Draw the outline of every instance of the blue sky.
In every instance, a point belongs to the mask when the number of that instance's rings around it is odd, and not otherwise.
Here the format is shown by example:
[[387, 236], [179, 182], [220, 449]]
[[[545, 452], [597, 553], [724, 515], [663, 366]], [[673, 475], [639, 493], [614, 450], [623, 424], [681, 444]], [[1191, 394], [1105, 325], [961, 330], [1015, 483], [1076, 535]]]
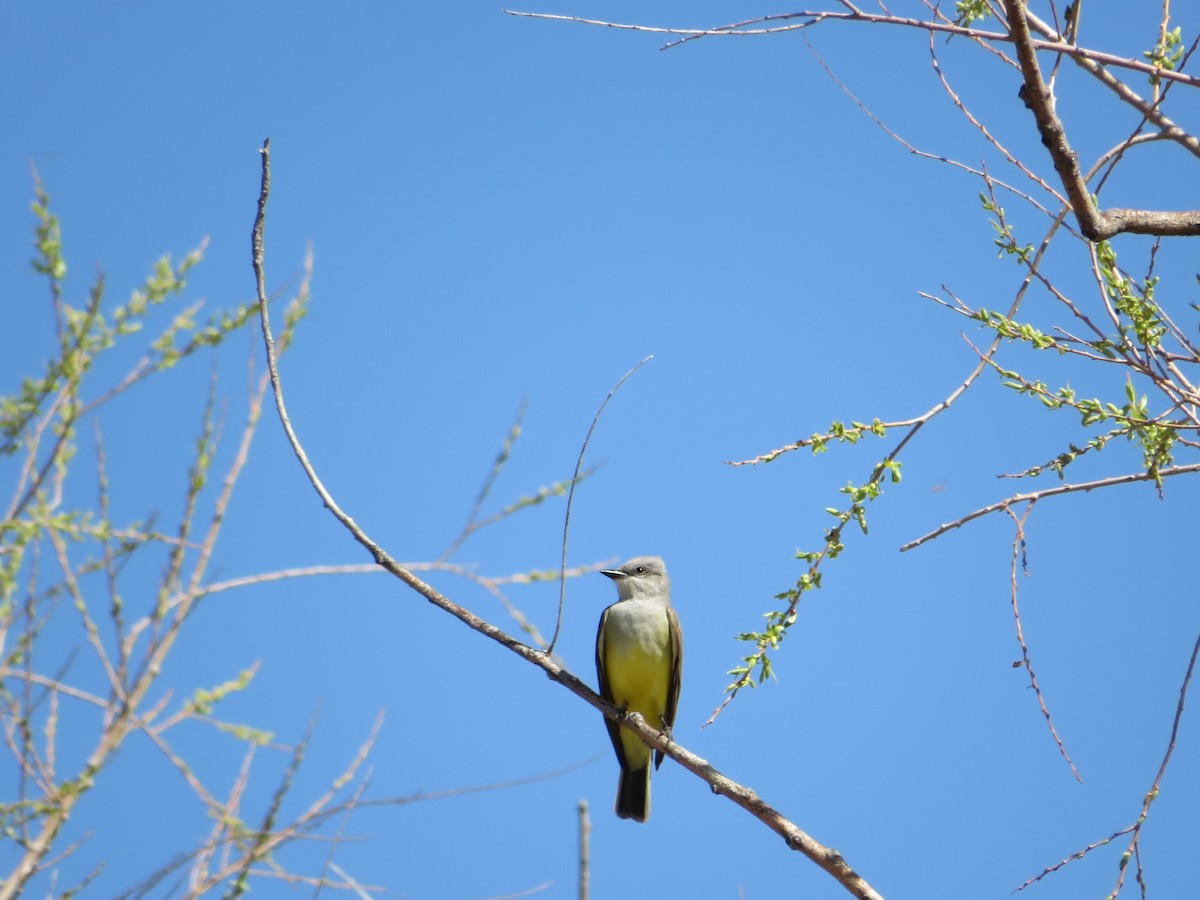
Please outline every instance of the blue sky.
[[[701, 730], [745, 648], [736, 641], [802, 573], [795, 549], [816, 549], [843, 484], [862, 481], [895, 438], [737, 469], [726, 466], [847, 419], [905, 419], [925, 411], [961, 383], [985, 334], [917, 295], [947, 286], [974, 306], [1007, 309], [1021, 273], [995, 252], [977, 178], [910, 154], [869, 121], [825, 73], [799, 35], [702, 41], [661, 53], [662, 37], [504, 16], [496, 4], [10, 5], [0, 11], [0, 285], [0, 392], [9, 393], [53, 351], [46, 285], [30, 270], [32, 162], [62, 221], [72, 303], [103, 270], [111, 305], [125, 300], [158, 258], [210, 242], [185, 296], [217, 310], [253, 297], [249, 244], [263, 138], [273, 141], [266, 266], [273, 289], [295, 284], [310, 242], [315, 256], [312, 309], [282, 367], [293, 423], [333, 496], [399, 560], [434, 561], [454, 538], [523, 398], [529, 403], [523, 432], [484, 512], [569, 475], [594, 411], [623, 371], [654, 354], [607, 408], [588, 455], [603, 468], [576, 493], [569, 557], [576, 566], [656, 552], [667, 560], [686, 637], [686, 668], [676, 738], [843, 854], [887, 898], [1000, 897], [1047, 866], [1133, 822], [1161, 760], [1196, 628], [1194, 480], [1169, 480], [1163, 501], [1146, 484], [1043, 501], [1027, 524], [1029, 577], [1020, 577], [1022, 621], [1055, 722], [1084, 780], [1078, 784], [1057, 752], [1018, 659], [1009, 595], [1012, 521], [994, 515], [902, 555], [900, 544], [1024, 486], [994, 478], [1050, 459], [1079, 436], [1074, 415], [1052, 415], [986, 377], [904, 451], [903, 479], [870, 508], [870, 537], [852, 534], [775, 659], [778, 681], [740, 696], [713, 726]], [[617, 768], [597, 713], [382, 574], [294, 580], [213, 596], [200, 607], [159, 686], [181, 698], [261, 663], [254, 685], [219, 709], [294, 744], [319, 708], [312, 745], [287, 809], [298, 812], [351, 760], [382, 708], [387, 716], [371, 757], [370, 797], [404, 797], [574, 770], [522, 787], [357, 812], [336, 860], [356, 878], [402, 897], [485, 898], [547, 886], [539, 896], [574, 897], [577, 801], [592, 805], [592, 896], [841, 897], [845, 892], [765, 829], [668, 761], [654, 778], [654, 817], [642, 828], [611, 816]], [[211, 824], [183, 781], [152, 746], [133, 740], [69, 824], [70, 838], [92, 835], [59, 872], [59, 891], [105, 861], [92, 895], [111, 896], [197, 844]], [[920, 33], [831, 23], [807, 32], [812, 45], [876, 114], [918, 147], [1019, 181], [941, 92]], [[368, 560], [323, 510], [267, 415], [217, 549], [215, 578]], [[100, 413], [117, 518], [176, 520], [212, 364], [199, 358], [133, 390]], [[1200, 760], [1187, 716], [1140, 846], [1152, 890], [1176, 897], [1199, 880]], [[1050, 175], [1013, 73], [963, 41], [937, 42], [944, 68], [963, 97], [1015, 153]], [[491, 576], [556, 566], [564, 507], [551, 502], [477, 534], [453, 558]], [[1085, 163], [1133, 129], [1137, 119], [1068, 67], [1059, 88], [1060, 111]], [[1147, 147], [1105, 189], [1109, 205], [1195, 207], [1182, 151]], [[542, 11], [661, 25], [709, 26], [780, 10], [748, 4], [563, 3]], [[560, 654], [590, 684], [595, 621], [615, 592], [595, 574], [570, 583]], [[1032, 889], [1031, 897], [1103, 896], [1114, 886], [1121, 839]], [[229, 790], [243, 747], [201, 725], [185, 724], [175, 739], [219, 794]], [[1154, 16], [1132, 28], [1124, 5], [1091, 4], [1084, 43], [1134, 57], [1154, 42]], [[220, 462], [229, 463], [243, 413], [251, 331], [214, 354], [227, 421]], [[1119, 396], [1123, 379], [1012, 348], [1004, 363], [1087, 395]], [[1195, 250], [1177, 240], [1159, 252], [1160, 295], [1194, 336]], [[1097, 303], [1082, 245], [1065, 241], [1047, 264], [1082, 303]], [[433, 575], [437, 587], [502, 627], [516, 628], [486, 591], [448, 575]], [[287, 759], [267, 751], [257, 759], [244, 817], [258, 821]], [[1120, 445], [1077, 464], [1076, 481], [1133, 471], [1140, 457]], [[552, 630], [557, 589], [544, 584], [509, 594], [544, 633]], [[66, 616], [47, 636], [47, 666], [86, 642]], [[1045, 222], [1011, 196], [1001, 200], [1028, 243], [1040, 240]], [[64, 758], [87, 747], [91, 713], [77, 708], [64, 729]], [[163, 562], [146, 559], [126, 572], [125, 594], [136, 604]], [[88, 426], [72, 500], [94, 497]], [[1062, 318], [1046, 295], [1032, 294], [1023, 313], [1046, 328]], [[134, 346], [101, 365], [94, 390], [125, 372], [141, 350]], [[1135, 274], [1144, 271], [1147, 241], [1122, 237], [1116, 247]], [[287, 851], [290, 865], [311, 872], [327, 849], [314, 843]], [[1177, 91], [1175, 117], [1194, 132], [1198, 104]], [[264, 880], [258, 897], [292, 890]], [[72, 671], [87, 683], [86, 648]], [[1176, 19], [1189, 41], [1200, 22]]]

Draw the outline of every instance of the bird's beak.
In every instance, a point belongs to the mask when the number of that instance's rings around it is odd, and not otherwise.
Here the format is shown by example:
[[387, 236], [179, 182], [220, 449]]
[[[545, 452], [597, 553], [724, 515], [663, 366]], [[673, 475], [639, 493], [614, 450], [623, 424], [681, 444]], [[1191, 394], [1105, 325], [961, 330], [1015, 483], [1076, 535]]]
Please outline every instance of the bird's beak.
[[611, 570], [600, 570], [600, 573], [614, 580], [622, 579], [627, 577], [627, 573], [619, 569], [615, 569]]

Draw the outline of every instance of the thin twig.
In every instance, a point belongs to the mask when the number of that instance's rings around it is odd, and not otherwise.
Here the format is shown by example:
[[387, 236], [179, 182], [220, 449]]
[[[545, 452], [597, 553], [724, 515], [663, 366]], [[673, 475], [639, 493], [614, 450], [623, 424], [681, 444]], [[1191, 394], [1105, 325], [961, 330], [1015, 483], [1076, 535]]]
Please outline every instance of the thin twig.
[[485, 523], [478, 523], [477, 518], [486, 499], [510, 456], [512, 448], [521, 432], [528, 405], [528, 399], [523, 397], [500, 452], [495, 460], [477, 494], [462, 530], [442, 554], [438, 561], [445, 561], [476, 531]]
[[555, 629], [546, 652], [552, 654], [560, 634], [565, 605], [566, 580], [569, 527], [575, 487], [579, 480], [586, 452], [595, 429], [606, 407], [621, 387], [635, 372], [652, 359], [653, 355], [648, 355], [624, 374], [611, 389], [597, 410], [590, 425], [579, 453], [568, 493], [564, 518], [561, 558], [560, 594]]
[[[765, 15], [718, 27], [698, 29], [661, 27], [592, 19], [575, 16], [503, 9], [502, 13], [518, 17], [560, 21], [644, 33], [678, 35], [682, 37], [663, 46], [664, 50], [704, 37], [746, 37], [798, 31], [826, 21], [840, 21], [898, 26], [955, 35], [992, 42], [1010, 43], [1014, 40], [1008, 33], [988, 31], [942, 22], [884, 14], [872, 14], [852, 9], [848, 12], [822, 11], [805, 11]], [[1117, 56], [1059, 40], [1034, 40], [1033, 45], [1037, 50], [1063, 54], [1072, 58], [1090, 60], [1098, 65], [1116, 67], [1200, 87], [1200, 77], [1176, 71], [1165, 70], [1136, 59]], [[751, 25], [796, 19], [805, 20], [795, 24], [764, 28], [750, 28]]]
[[1005, 499], [978, 509], [953, 521], [942, 525], [930, 532], [901, 546], [900, 551], [905, 552], [930, 541], [949, 531], [956, 529], [978, 518], [1003, 510], [1020, 503], [1077, 492], [1087, 492], [1098, 489], [1200, 472], [1200, 463], [1159, 469], [1156, 473], [1138, 472], [1074, 484], [1064, 484], [1037, 491], [1015, 494]]
[[[1142, 827], [1146, 822], [1151, 805], [1158, 797], [1162, 781], [1175, 749], [1187, 695], [1200, 651], [1200, 636], [1198, 634], [1179, 691], [1179, 697], [1173, 719], [1168, 744], [1158, 770], [1150, 788], [1144, 795], [1142, 809], [1133, 827], [1133, 836], [1130, 841], [1129, 853], [1137, 854]], [[1123, 857], [1117, 882], [1113, 896], [1120, 891], [1129, 856]], [[1138, 881], [1142, 880], [1140, 858], [1138, 864]]]
[[1015, 523], [1010, 582], [1011, 602], [1017, 638], [1022, 651], [1022, 660], [1018, 663], [1014, 663], [1014, 667], [1023, 666], [1028, 674], [1042, 713], [1061, 754], [1069, 766], [1076, 780], [1082, 784], [1082, 779], [1055, 727], [1033, 667], [1021, 623], [1018, 602], [1018, 566], [1027, 574], [1026, 540], [1024, 530], [1025, 524], [1037, 501], [1031, 501], [1019, 518], [1011, 508], [1006, 510]]
[[[805, 37], [806, 47], [826, 73], [860, 110], [878, 127], [910, 153], [921, 158], [943, 163], [975, 176], [983, 176], [982, 170], [966, 165], [960, 161], [918, 148], [881, 120], [866, 105], [839, 77]], [[996, 184], [1027, 202], [1046, 215], [1050, 215], [1049, 210], [1042, 204], [1029, 194], [999, 179], [995, 179]], [[935, 67], [947, 92], [957, 107], [974, 123], [974, 118], [967, 110], [965, 105], [949, 87], [936, 63], [935, 56]], [[1051, 192], [1054, 193], [1044, 181], [1034, 175], [1034, 180]]]

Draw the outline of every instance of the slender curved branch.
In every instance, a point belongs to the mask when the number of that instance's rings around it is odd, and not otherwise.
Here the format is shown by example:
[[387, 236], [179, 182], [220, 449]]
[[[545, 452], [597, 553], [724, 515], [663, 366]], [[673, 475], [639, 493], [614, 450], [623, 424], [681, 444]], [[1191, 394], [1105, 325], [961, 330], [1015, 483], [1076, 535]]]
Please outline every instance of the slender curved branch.
[[1013, 664], [1014, 668], [1024, 667], [1051, 735], [1078, 783], [1084, 781], [1058, 733], [1033, 666], [1021, 621], [1018, 599], [1018, 567], [1025, 569], [1027, 575], [1025, 525], [1037, 502], [1032, 500], [1019, 517], [1011, 508], [1006, 511], [1014, 521], [1015, 529], [1010, 570], [1010, 598], [1017, 639], [1022, 651], [1022, 659]]
[[580, 480], [585, 456], [593, 434], [600, 419], [608, 404], [627, 380], [654, 356], [648, 355], [628, 370], [616, 383], [599, 406], [590, 425], [580, 450], [568, 492], [564, 517], [560, 570], [560, 590], [555, 629], [546, 651], [552, 655], [561, 632], [566, 597], [566, 581], [569, 528], [575, 487]]

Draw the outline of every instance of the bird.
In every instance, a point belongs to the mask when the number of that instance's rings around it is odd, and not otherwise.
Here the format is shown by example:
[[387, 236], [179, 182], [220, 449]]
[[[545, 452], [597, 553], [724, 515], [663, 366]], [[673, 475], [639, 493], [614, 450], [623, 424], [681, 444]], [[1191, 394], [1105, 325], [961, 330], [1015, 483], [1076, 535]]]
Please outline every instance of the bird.
[[[596, 645], [596, 664], [601, 697], [628, 713], [638, 712], [648, 724], [670, 735], [675, 721], [681, 685], [683, 649], [680, 621], [670, 603], [670, 581], [662, 558], [655, 556], [638, 556], [613, 569], [600, 570], [616, 584], [618, 601], [605, 609], [600, 617]], [[633, 732], [606, 718], [605, 722], [620, 768], [615, 808], [617, 817], [645, 823], [650, 813], [651, 757], [657, 769], [662, 763], [663, 751], [654, 751]]]

